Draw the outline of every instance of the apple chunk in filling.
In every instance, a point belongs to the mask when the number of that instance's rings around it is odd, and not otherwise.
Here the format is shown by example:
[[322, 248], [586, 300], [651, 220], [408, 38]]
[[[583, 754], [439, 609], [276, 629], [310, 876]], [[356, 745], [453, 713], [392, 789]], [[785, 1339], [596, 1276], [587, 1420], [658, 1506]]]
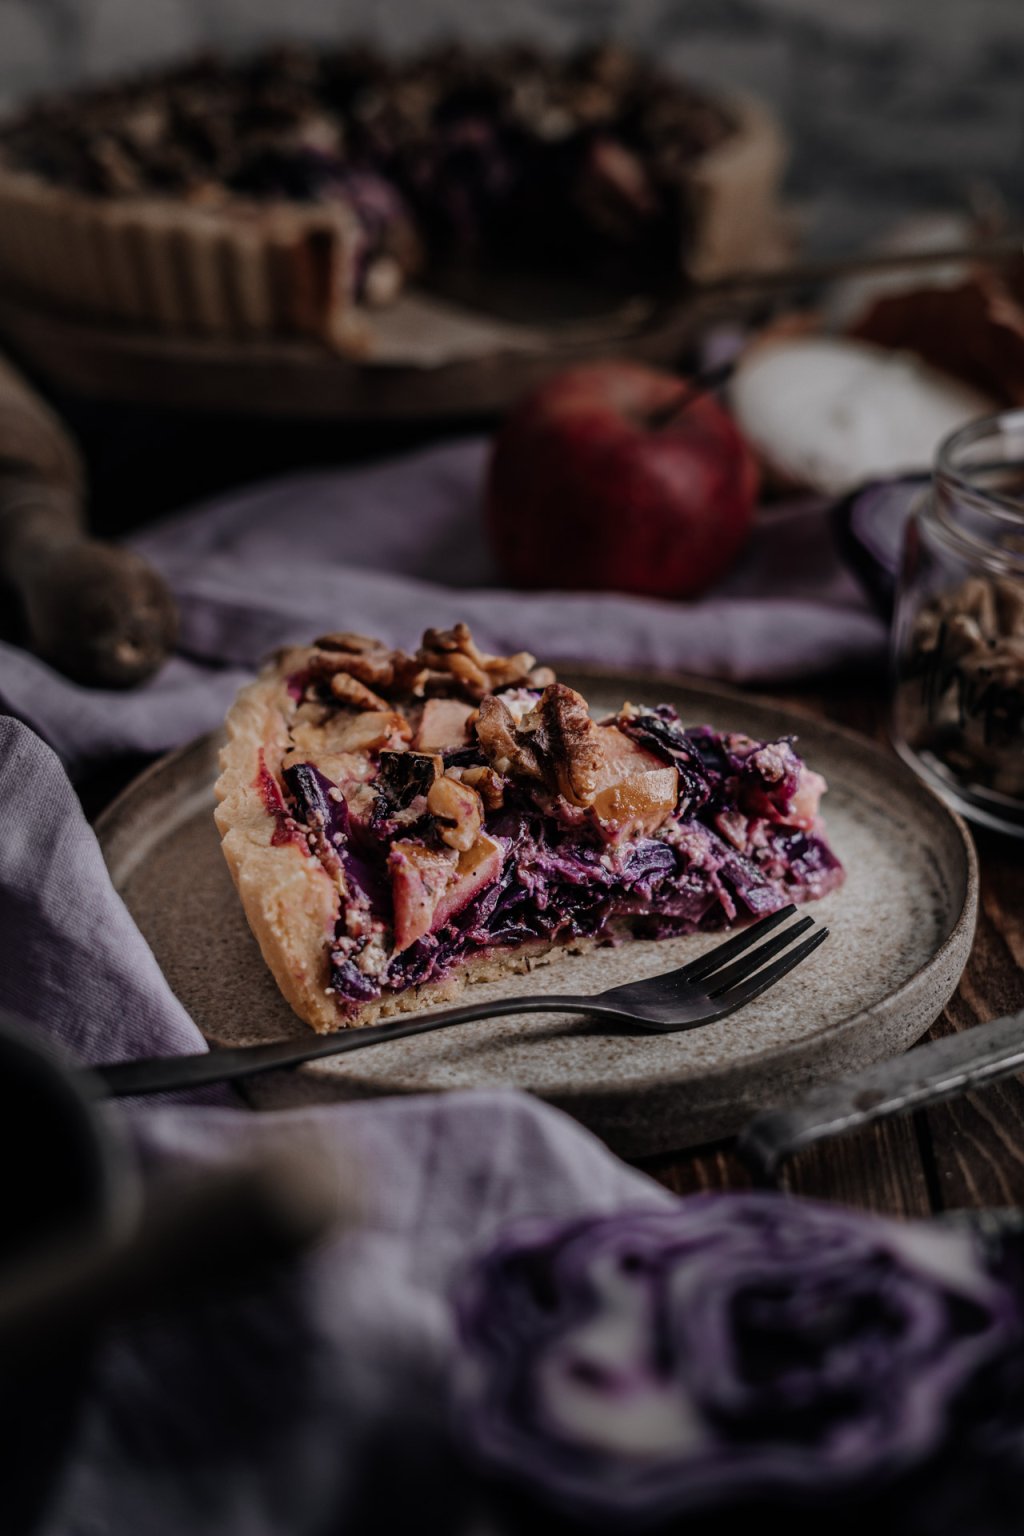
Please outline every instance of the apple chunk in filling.
[[600, 764], [594, 778], [594, 793], [591, 808], [605, 835], [611, 835], [615, 841], [652, 835], [675, 810], [678, 796], [678, 776], [675, 768], [667, 765], [611, 725], [596, 728], [601, 748]]
[[480, 891], [500, 875], [505, 851], [501, 842], [482, 833], [469, 850], [459, 853], [452, 849], [436, 851], [411, 842], [396, 842], [391, 848], [388, 863], [393, 901], [394, 951], [400, 953], [425, 935], [440, 927], [458, 912]]

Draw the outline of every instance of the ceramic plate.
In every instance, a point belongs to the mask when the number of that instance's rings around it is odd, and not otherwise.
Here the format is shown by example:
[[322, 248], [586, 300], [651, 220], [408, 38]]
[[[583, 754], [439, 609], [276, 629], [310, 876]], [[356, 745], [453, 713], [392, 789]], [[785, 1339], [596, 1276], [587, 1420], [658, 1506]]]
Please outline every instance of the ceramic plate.
[[[609, 1033], [584, 1019], [542, 1014], [489, 1021], [376, 1046], [350, 1056], [251, 1079], [247, 1092], [260, 1105], [480, 1087], [523, 1088], [567, 1110], [626, 1156], [642, 1156], [698, 1143], [736, 1130], [752, 1113], [806, 1090], [813, 1082], [852, 1071], [905, 1049], [929, 1027], [953, 992], [970, 951], [977, 908], [977, 868], [971, 840], [962, 821], [893, 757], [853, 734], [766, 701], [707, 687], [632, 675], [569, 675], [600, 715], [624, 700], [675, 703], [683, 720], [768, 738], [795, 734], [801, 754], [830, 782], [824, 805], [829, 839], [848, 871], [843, 888], [807, 909], [831, 928], [831, 938], [777, 987], [736, 1015], [689, 1033], [663, 1038]], [[265, 1041], [306, 1030], [281, 998], [250, 934], [222, 857], [212, 816], [219, 741], [208, 736], [162, 759], [133, 783], [105, 813], [97, 828], [112, 878], [179, 998], [211, 1042], [226, 1044]], [[510, 992], [597, 991], [681, 965], [717, 941], [710, 935], [604, 949], [474, 989], [474, 995], [507, 996]]]

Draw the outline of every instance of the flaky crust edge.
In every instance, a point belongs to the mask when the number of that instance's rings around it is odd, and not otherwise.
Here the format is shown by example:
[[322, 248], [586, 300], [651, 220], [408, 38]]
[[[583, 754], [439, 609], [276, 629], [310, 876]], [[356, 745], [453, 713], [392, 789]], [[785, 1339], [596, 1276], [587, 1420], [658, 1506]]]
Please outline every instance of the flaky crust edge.
[[288, 739], [285, 712], [287, 671], [279, 665], [265, 670], [258, 679], [241, 690], [226, 719], [227, 741], [220, 754], [221, 772], [214, 787], [218, 804], [214, 814], [224, 855], [251, 929], [282, 994], [299, 1017], [323, 1034], [344, 1026], [333, 999], [325, 990], [329, 984], [328, 947], [339, 913], [339, 890], [318, 861], [295, 842], [274, 843], [277, 822], [260, 789], [261, 751], [267, 771], [277, 780]]
[[179, 199], [154, 194], [137, 198], [105, 199], [57, 185], [11, 164], [0, 144], [0, 273], [19, 292], [56, 305], [71, 315], [126, 323], [162, 334], [241, 341], [279, 336], [311, 335], [340, 353], [360, 360], [372, 352], [373, 342], [364, 311], [352, 301], [347, 288], [360, 236], [353, 216], [341, 207], [232, 200], [217, 208], [193, 207]]

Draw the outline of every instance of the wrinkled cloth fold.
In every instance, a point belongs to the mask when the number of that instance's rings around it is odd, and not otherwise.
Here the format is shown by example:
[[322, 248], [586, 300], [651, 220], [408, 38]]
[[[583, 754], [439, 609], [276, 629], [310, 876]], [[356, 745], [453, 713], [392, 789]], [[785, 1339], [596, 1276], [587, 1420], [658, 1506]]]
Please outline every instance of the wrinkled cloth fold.
[[[749, 549], [726, 581], [703, 601], [684, 603], [571, 591], [512, 592], [502, 588], [487, 547], [480, 509], [487, 443], [470, 438], [369, 467], [296, 476], [240, 491], [166, 520], [130, 541], [168, 578], [182, 617], [179, 653], [152, 682], [122, 695], [78, 687], [15, 647], [0, 644], [0, 704], [50, 742], [74, 774], [114, 754], [155, 753], [219, 724], [240, 683], [275, 647], [339, 628], [370, 633], [394, 645], [414, 646], [424, 628], [467, 619], [482, 646], [499, 653], [529, 649], [551, 662], [581, 661], [762, 684], [881, 664], [886, 632], [835, 550], [826, 507], [807, 501], [761, 509]], [[555, 549], [555, 569], [571, 567], [572, 549]]]
[[[513, 1092], [485, 1092], [253, 1113], [227, 1090], [209, 1089], [194, 1095], [113, 1105], [105, 1113], [136, 1150], [154, 1189], [169, 1172], [192, 1179], [226, 1161], [298, 1151], [335, 1171], [354, 1193], [359, 1220], [287, 1273], [243, 1298], [205, 1300], [180, 1313], [124, 1324], [103, 1337], [78, 1426], [52, 1490], [42, 1536], [181, 1536], [311, 1536], [322, 1531], [406, 1529], [425, 1506], [439, 1517], [438, 1529], [461, 1530], [460, 1484], [446, 1436], [446, 1384], [452, 1349], [451, 1285], [471, 1255], [511, 1219], [591, 1213], [672, 1203], [669, 1194], [613, 1158], [598, 1141], [559, 1112]], [[99, 846], [56, 755], [21, 722], [0, 718], [0, 969], [3, 1007], [74, 1062], [95, 1063], [133, 1054], [171, 1054], [203, 1049], [202, 1036], [169, 988], [150, 950], [108, 878]]]
[[64, 1470], [42, 1536], [166, 1536], [316, 1536], [320, 1533], [422, 1530], [479, 1532], [463, 1501], [470, 1478], [453, 1459], [448, 1420], [454, 1325], [450, 1296], [468, 1260], [501, 1230], [521, 1219], [671, 1206], [674, 1197], [613, 1159], [595, 1139], [555, 1111], [516, 1094], [479, 1092], [439, 1099], [424, 1097], [257, 1115], [240, 1109], [157, 1109], [128, 1115], [135, 1141], [146, 1160], [201, 1176], [203, 1170], [253, 1152], [298, 1151], [335, 1167], [355, 1187], [359, 1221], [254, 1296], [201, 1303], [180, 1317], [123, 1326], [104, 1340], [75, 1448]]

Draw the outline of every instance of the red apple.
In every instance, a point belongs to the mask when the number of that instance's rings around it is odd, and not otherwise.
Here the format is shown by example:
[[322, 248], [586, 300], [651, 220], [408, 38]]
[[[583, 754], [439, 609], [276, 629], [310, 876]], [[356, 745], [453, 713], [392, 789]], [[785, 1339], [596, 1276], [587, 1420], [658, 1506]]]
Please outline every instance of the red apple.
[[625, 360], [573, 367], [548, 378], [513, 410], [496, 437], [487, 477], [486, 510], [493, 546], [505, 576], [517, 586], [611, 590], [664, 597], [694, 597], [714, 585], [728, 570], [746, 544], [752, 524], [758, 484], [756, 461], [730, 416], [711, 394], [696, 394], [683, 406], [691, 387], [679, 377]]

